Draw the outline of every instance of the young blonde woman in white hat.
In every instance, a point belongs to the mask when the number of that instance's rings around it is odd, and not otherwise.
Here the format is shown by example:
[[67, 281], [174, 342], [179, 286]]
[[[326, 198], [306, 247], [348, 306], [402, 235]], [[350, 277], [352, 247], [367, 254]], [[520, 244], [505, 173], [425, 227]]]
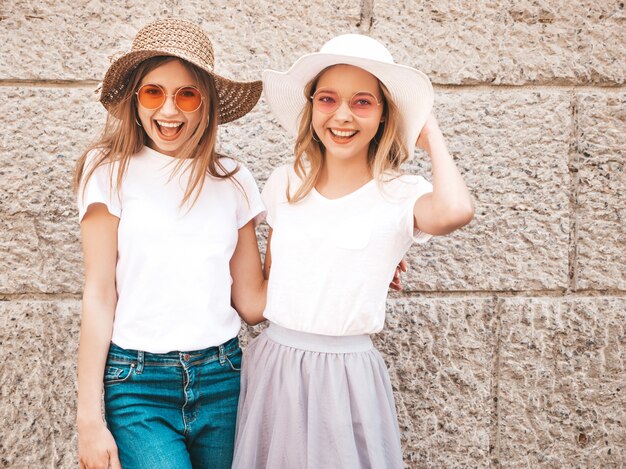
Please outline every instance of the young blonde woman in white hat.
[[[261, 93], [261, 82], [235, 82], [214, 74], [212, 44], [204, 31], [193, 23], [172, 19], [153, 22], [138, 32], [131, 51], [113, 62], [104, 79], [100, 100], [109, 113], [103, 136], [77, 163], [76, 179], [85, 268], [85, 278], [78, 364], [78, 419], [80, 468], [231, 468], [239, 388], [241, 353], [237, 339], [240, 320], [230, 300], [247, 322], [260, 322], [264, 303], [264, 283], [254, 227], [265, 211], [253, 175], [238, 162], [215, 153], [217, 125], [240, 118], [253, 108]], [[104, 387], [105, 423], [101, 415], [101, 397]]]
[[[294, 163], [276, 169], [262, 191], [270, 230], [265, 266], [269, 281], [265, 313], [270, 325], [245, 351], [233, 468], [403, 468], [403, 463], [395, 407], [387, 369], [368, 336], [383, 329], [388, 284], [396, 266], [413, 242], [423, 243], [433, 235], [444, 235], [470, 222], [474, 208], [467, 189], [448, 152], [432, 111], [433, 91], [427, 76], [412, 68], [395, 64], [387, 49], [377, 41], [361, 35], [343, 35], [330, 40], [319, 52], [301, 57], [286, 74], [267, 70], [263, 75], [264, 95], [278, 121], [296, 137]], [[433, 185], [422, 177], [403, 173], [400, 166], [412, 156], [416, 144], [431, 157]]]

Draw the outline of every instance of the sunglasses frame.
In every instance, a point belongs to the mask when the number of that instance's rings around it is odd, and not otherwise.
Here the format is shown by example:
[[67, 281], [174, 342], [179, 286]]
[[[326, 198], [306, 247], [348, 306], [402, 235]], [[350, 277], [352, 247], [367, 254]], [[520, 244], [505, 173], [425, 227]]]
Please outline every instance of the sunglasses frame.
[[[145, 83], [139, 87], [135, 93], [139, 105], [146, 109], [155, 110], [161, 108], [165, 103], [168, 97], [174, 97], [174, 103], [177, 109], [184, 113], [192, 113], [197, 111], [202, 105], [205, 99], [200, 90], [196, 87], [192, 85], [186, 85], [181, 87], [176, 90], [174, 94], [168, 94], [162, 86], [158, 84], [152, 83]], [[199, 93], [200, 97], [200, 102], [197, 108], [193, 110], [189, 111], [184, 110], [179, 107], [177, 102], [176, 97], [181, 90], [188, 89], [186, 88], [190, 88], [195, 90]], [[140, 90], [147, 86], [153, 86], [159, 88], [163, 94], [164, 98], [162, 102], [159, 106], [152, 108], [145, 106], [141, 101], [139, 97]]]
[[359, 116], [359, 114], [355, 113], [350, 104], [352, 100], [356, 95], [361, 94], [365, 94], [371, 96], [376, 102], [376, 106], [379, 106], [383, 104], [375, 95], [368, 91], [358, 91], [353, 94], [349, 99], [343, 97], [335, 90], [327, 88], [320, 88], [315, 91], [310, 97], [312, 105], [315, 109], [315, 97], [318, 93], [323, 91], [330, 92], [334, 93], [340, 99], [336, 107], [331, 111], [326, 112], [318, 108], [317, 109], [321, 112], [325, 114], [331, 114], [337, 111], [343, 101], [347, 101], [350, 112], [358, 117], [364, 118], [370, 116]]

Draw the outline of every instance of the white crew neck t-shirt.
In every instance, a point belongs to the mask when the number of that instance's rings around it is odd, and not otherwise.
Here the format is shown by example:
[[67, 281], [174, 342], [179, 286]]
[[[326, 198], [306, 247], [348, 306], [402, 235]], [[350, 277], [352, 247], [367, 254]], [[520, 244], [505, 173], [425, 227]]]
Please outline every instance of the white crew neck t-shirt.
[[417, 199], [432, 190], [432, 185], [420, 176], [404, 175], [382, 183], [373, 180], [346, 196], [336, 199], [326, 199], [314, 189], [302, 200], [295, 204], [288, 204], [286, 194], [288, 181], [292, 195], [301, 183], [290, 165], [277, 168], [266, 183], [262, 195], [267, 211], [267, 222], [272, 228], [271, 248], [272, 262], [268, 287], [268, 297], [264, 316], [270, 321], [293, 330], [336, 336], [378, 333], [384, 326], [386, 301], [389, 285], [397, 265], [413, 242], [424, 243], [432, 236], [414, 229], [413, 208]]
[[[208, 176], [195, 205], [179, 207], [190, 175], [186, 160], [181, 171], [172, 173], [179, 160], [145, 147], [140, 152], [132, 156], [119, 195], [116, 189], [117, 163], [103, 165], [97, 168], [85, 188], [84, 198], [79, 194], [78, 203], [80, 221], [91, 204], [103, 202], [111, 213], [120, 219], [118, 230], [118, 257], [116, 271], [117, 302], [113, 327], [112, 342], [123, 348], [157, 353], [197, 350], [221, 344], [237, 335], [240, 328], [240, 319], [231, 305], [231, 280], [229, 264], [238, 239], [238, 230], [254, 217], [255, 224], [262, 220], [264, 209], [257, 186], [251, 173], [242, 165], [235, 177], [245, 192], [232, 181]], [[221, 158], [221, 162], [229, 172], [238, 164], [230, 158]], [[93, 164], [97, 151], [89, 155], [86, 168]], [[113, 187], [111, 191], [109, 173], [113, 168]]]

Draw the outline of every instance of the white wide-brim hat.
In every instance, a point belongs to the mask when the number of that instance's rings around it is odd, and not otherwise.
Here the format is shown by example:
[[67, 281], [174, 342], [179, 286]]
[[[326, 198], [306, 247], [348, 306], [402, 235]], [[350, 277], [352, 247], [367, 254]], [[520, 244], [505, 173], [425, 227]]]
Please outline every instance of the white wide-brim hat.
[[432, 109], [434, 94], [431, 83], [427, 76], [419, 70], [395, 63], [392, 56], [385, 46], [372, 38], [357, 34], [344, 34], [336, 37], [327, 42], [319, 52], [305, 55], [299, 58], [287, 72], [280, 72], [269, 70], [263, 71], [263, 86], [265, 98], [274, 114], [282, 126], [293, 136], [297, 135], [302, 111], [309, 97], [304, 94], [304, 86], [324, 69], [333, 65], [342, 64], [352, 65], [368, 71], [382, 82], [389, 91], [400, 115], [399, 129], [404, 139], [408, 152], [408, 157], [412, 158], [416, 141]]

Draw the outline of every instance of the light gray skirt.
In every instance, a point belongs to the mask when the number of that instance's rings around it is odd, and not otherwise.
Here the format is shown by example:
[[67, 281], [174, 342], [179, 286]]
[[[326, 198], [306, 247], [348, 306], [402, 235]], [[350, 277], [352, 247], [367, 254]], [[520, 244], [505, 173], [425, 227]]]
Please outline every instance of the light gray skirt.
[[234, 460], [232, 467], [238, 469], [321, 469], [403, 468], [402, 455], [395, 406], [387, 369], [379, 353], [367, 335], [337, 337], [298, 332], [273, 324], [247, 346], [244, 352]]

